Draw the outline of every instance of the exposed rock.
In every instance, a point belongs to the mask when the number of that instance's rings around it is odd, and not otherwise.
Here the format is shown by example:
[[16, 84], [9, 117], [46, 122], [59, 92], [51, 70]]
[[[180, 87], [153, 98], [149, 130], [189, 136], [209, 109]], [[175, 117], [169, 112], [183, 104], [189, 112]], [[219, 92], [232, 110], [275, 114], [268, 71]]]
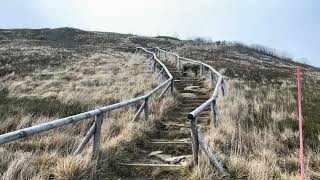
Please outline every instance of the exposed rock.
[[186, 134], [190, 133], [190, 129], [185, 127], [181, 127], [180, 130], [180, 132], [182, 132]]
[[150, 153], [149, 156], [154, 156], [160, 154], [164, 153], [162, 152], [164, 151], [154, 151]]
[[192, 93], [181, 93], [181, 96], [184, 98], [197, 98], [197, 95], [196, 95]]
[[193, 91], [201, 89], [198, 87], [200, 86], [188, 86], [183, 89], [185, 90], [192, 90]]
[[198, 92], [206, 92], [206, 89], [202, 88], [198, 87], [200, 86], [196, 86], [190, 85], [192, 86], [188, 86], [184, 88], [184, 90]]
[[174, 156], [166, 154], [156, 154], [158, 155], [154, 155], [159, 158], [165, 162], [172, 164], [176, 164], [181, 162], [183, 160], [188, 158], [192, 158], [192, 156], [190, 155]]
[[180, 163], [182, 160], [193, 157], [190, 155], [181, 155], [183, 156], [171, 157], [166, 159], [166, 162], [169, 162], [171, 164], [175, 164]]
[[182, 139], [177, 140], [180, 142], [191, 142], [191, 138], [186, 138]]
[[155, 155], [155, 156], [166, 162], [171, 162], [166, 160], [172, 158], [172, 156], [167, 154], [159, 154]]

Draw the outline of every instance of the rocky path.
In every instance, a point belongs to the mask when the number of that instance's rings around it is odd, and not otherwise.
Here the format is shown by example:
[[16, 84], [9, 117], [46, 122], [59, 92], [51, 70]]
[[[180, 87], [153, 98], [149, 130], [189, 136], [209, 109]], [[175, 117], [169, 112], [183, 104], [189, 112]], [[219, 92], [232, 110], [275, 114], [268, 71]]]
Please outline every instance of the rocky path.
[[[146, 143], [142, 144], [138, 149], [140, 155], [138, 158], [130, 160], [129, 162], [122, 163], [126, 170], [126, 175], [130, 174], [130, 178], [120, 178], [124, 179], [183, 179], [182, 166], [187, 160], [192, 158], [192, 152], [190, 128], [190, 123], [187, 118], [187, 114], [206, 101], [209, 97], [207, 90], [204, 85], [203, 79], [192, 77], [186, 73], [177, 71], [177, 70], [172, 64], [165, 63], [165, 64], [173, 76], [175, 80], [174, 84], [177, 91], [177, 99], [178, 103], [176, 107], [170, 109], [165, 115], [161, 122], [157, 126], [156, 131], [149, 136]], [[210, 121], [210, 111], [208, 110], [201, 114], [198, 120], [199, 124], [199, 129], [200, 131], [205, 129]]]

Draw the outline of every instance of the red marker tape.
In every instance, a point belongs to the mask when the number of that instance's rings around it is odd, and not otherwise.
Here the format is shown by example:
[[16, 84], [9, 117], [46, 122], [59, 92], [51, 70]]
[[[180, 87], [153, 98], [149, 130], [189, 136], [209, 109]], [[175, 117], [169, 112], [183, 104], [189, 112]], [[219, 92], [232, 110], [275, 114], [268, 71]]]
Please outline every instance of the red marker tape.
[[300, 150], [300, 180], [304, 180], [304, 163], [303, 148], [303, 144], [302, 127], [302, 116], [301, 99], [301, 75], [300, 66], [298, 66], [298, 71], [297, 75], [298, 83], [298, 104], [299, 122], [299, 132]]

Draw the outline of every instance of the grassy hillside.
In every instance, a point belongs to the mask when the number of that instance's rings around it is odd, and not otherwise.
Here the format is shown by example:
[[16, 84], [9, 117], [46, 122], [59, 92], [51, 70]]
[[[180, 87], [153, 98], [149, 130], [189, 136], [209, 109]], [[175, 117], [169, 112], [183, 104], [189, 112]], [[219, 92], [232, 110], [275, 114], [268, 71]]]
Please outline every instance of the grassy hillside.
[[[207, 132], [207, 139], [211, 144], [230, 173], [232, 178], [265, 179], [275, 178], [280, 179], [297, 179], [299, 174], [299, 144], [298, 136], [296, 72], [299, 64], [266, 48], [248, 46], [240, 43], [224, 42], [201, 44], [194, 45], [188, 44], [174, 50], [180, 55], [193, 59], [201, 60], [211, 65], [217, 69], [223, 70], [227, 80], [227, 96], [218, 100], [222, 114], [220, 127]], [[303, 97], [303, 123], [307, 177], [313, 179], [320, 179], [320, 116], [319, 111], [320, 103], [319, 99], [320, 91], [320, 69], [300, 63], [302, 67]], [[206, 158], [202, 156], [202, 164], [194, 172], [194, 177], [205, 178], [216, 175], [208, 165]]]
[[[298, 130], [296, 96], [296, 68], [298, 64], [289, 58], [281, 56], [271, 50], [257, 46], [253, 47], [238, 43], [228, 42], [196, 43], [165, 36], [145, 37], [128, 34], [97, 32], [90, 32], [69, 28], [30, 30], [32, 29], [0, 30], [0, 134], [78, 113], [138, 96], [155, 87], [157, 83], [152, 76], [144, 57], [132, 55], [136, 46], [151, 47], [165, 47], [182, 42], [184, 45], [172, 50], [181, 56], [203, 61], [224, 73], [226, 77], [227, 95], [219, 99], [219, 108], [222, 114], [220, 127], [206, 131], [206, 140], [210, 143], [228, 171], [232, 179], [297, 179], [299, 173], [298, 152]], [[151, 113], [152, 121], [135, 123], [130, 122], [139, 105], [108, 114], [103, 125], [101, 163], [97, 165], [90, 160], [91, 149], [87, 148], [80, 158], [71, 156], [81, 139], [92, 124], [93, 120], [81, 122], [8, 144], [0, 147], [0, 175], [2, 179], [47, 179], [51, 177], [57, 179], [90, 179], [96, 173], [106, 177], [116, 171], [115, 164], [124, 157], [138, 155], [134, 148], [137, 143], [141, 143], [146, 133], [152, 131], [152, 122], [160, 119], [166, 105], [173, 104], [173, 100], [168, 97], [158, 105], [157, 99], [152, 100]], [[304, 136], [307, 178], [312, 179], [320, 179], [320, 110], [320, 69], [300, 63], [302, 67], [303, 87]], [[217, 176], [216, 172], [210, 165], [206, 157], [202, 154], [199, 166], [193, 168], [191, 179], [210, 179]]]
[[[23, 30], [0, 30], [0, 110], [1, 134], [90, 110], [141, 95], [150, 90], [157, 85], [157, 81], [153, 78], [145, 57], [132, 55], [133, 47], [142, 46], [171, 45], [171, 41], [164, 38], [149, 38], [113, 33], [89, 32], [68, 28], [59, 29]], [[139, 108], [139, 104], [130, 107], [114, 111], [104, 117], [101, 158], [100, 167], [90, 160], [91, 148], [87, 148], [81, 158], [71, 156], [92, 124], [94, 119], [90, 119], [7, 144], [0, 147], [0, 179], [47, 179], [51, 177], [55, 179], [91, 179], [94, 173], [104, 174], [113, 169], [114, 163], [124, 156], [130, 156], [127, 152], [132, 151], [132, 147], [144, 137], [144, 132], [149, 131], [151, 122], [131, 122], [135, 112]], [[167, 98], [159, 104], [157, 99], [151, 99], [151, 120], [158, 119], [162, 112], [157, 110], [153, 107], [164, 109], [164, 104], [170, 104], [171, 99]]]

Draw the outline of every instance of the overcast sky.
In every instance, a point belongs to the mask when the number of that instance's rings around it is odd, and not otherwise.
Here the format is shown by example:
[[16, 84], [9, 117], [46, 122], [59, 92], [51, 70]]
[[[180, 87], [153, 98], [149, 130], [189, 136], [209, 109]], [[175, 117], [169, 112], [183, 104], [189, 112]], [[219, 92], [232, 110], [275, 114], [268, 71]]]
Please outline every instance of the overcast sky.
[[0, 4], [0, 28], [17, 28], [74, 27], [89, 30], [109, 31], [123, 33], [128, 33], [151, 36], [162, 35], [178, 36], [179, 38], [186, 39], [202, 36], [214, 40], [224, 40], [241, 41], [250, 44], [259, 44], [277, 49], [296, 58], [306, 58], [310, 64], [320, 67], [320, 60], [319, 56], [320, 48], [320, 0], [314, 0], [203, 0], [85, 0], [2, 0]]

